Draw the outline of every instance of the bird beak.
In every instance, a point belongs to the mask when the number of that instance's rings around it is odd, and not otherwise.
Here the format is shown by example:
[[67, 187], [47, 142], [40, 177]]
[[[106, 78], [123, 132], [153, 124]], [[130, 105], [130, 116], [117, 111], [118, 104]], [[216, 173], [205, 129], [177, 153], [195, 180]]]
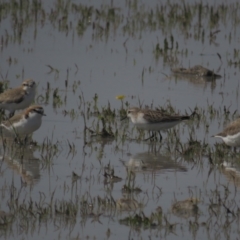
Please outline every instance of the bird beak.
[[43, 113], [42, 116], [47, 116], [47, 115]]

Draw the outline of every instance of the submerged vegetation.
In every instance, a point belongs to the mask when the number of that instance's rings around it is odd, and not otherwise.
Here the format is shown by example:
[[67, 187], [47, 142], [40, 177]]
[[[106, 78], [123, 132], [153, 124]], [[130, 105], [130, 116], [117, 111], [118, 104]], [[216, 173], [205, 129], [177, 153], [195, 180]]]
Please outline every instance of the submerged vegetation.
[[[64, 189], [74, 189], [75, 197], [70, 200], [55, 196], [56, 189], [52, 191], [51, 196], [46, 196], [46, 192], [39, 192], [39, 200], [34, 200], [23, 195], [28, 185], [33, 186], [39, 181], [39, 172], [37, 175], [22, 167], [27, 161], [31, 160], [32, 151], [39, 151], [40, 155], [39, 164], [40, 169], [51, 169], [64, 148], [63, 141], [54, 143], [53, 139], [44, 139], [42, 144], [36, 143], [36, 146], [13, 144], [5, 142], [2, 158], [11, 168], [15, 168], [22, 177], [20, 190], [16, 188], [13, 184], [4, 190], [4, 195], [8, 196], [7, 207], [1, 213], [1, 233], [8, 237], [16, 236], [11, 230], [21, 226], [25, 234], [33, 230], [44, 221], [45, 225], [41, 229], [53, 221], [60, 228], [74, 228], [79, 221], [83, 227], [90, 218], [91, 223], [100, 223], [106, 218], [118, 218], [119, 224], [127, 226], [134, 230], [141, 229], [145, 230], [149, 229], [170, 234], [177, 231], [185, 224], [172, 219], [171, 214], [184, 219], [194, 218], [187, 222], [187, 226], [196, 234], [203, 226], [210, 235], [212, 230], [205, 226], [216, 223], [223, 227], [224, 234], [229, 234], [227, 230], [219, 220], [223, 218], [227, 221], [238, 221], [238, 202], [233, 208], [231, 202], [235, 200], [230, 197], [231, 193], [226, 185], [218, 186], [214, 191], [210, 190], [206, 199], [201, 192], [190, 190], [188, 199], [174, 202], [169, 210], [159, 207], [148, 215], [145, 215], [144, 210], [150, 197], [150, 192], [137, 184], [136, 177], [140, 170], [145, 176], [162, 170], [164, 162], [160, 160], [150, 160], [150, 157], [157, 158], [159, 150], [167, 156], [174, 156], [178, 163], [190, 164], [200, 169], [209, 168], [208, 178], [217, 170], [225, 173], [237, 189], [238, 181], [226, 162], [233, 163], [240, 155], [222, 144], [209, 145], [205, 140], [198, 140], [196, 132], [199, 125], [207, 126], [213, 118], [235, 117], [235, 113], [227, 112], [222, 109], [216, 109], [212, 106], [207, 110], [196, 107], [197, 115], [185, 124], [184, 128], [188, 129], [187, 141], [183, 142], [179, 127], [165, 132], [163, 142], [155, 141], [147, 144], [153, 148], [147, 154], [147, 163], [135, 166], [125, 164], [126, 168], [125, 177], [116, 173], [116, 169], [110, 162], [105, 166], [101, 164], [104, 152], [99, 156], [100, 168], [98, 175], [90, 170], [90, 175], [85, 173], [83, 161], [82, 172], [72, 172], [71, 183], [65, 184]], [[137, 130], [130, 124], [120, 122], [121, 108], [113, 110], [109, 104], [107, 108], [99, 109], [96, 95], [93, 100], [82, 104], [88, 105], [87, 111], [82, 113], [93, 130], [86, 126], [86, 141], [84, 145], [84, 151], [93, 154], [100, 151], [95, 147], [97, 143], [104, 142], [107, 137], [115, 146], [115, 151], [122, 151], [123, 146], [129, 142], [133, 141], [129, 135], [137, 135], [134, 141], [141, 142], [145, 133], [138, 134]], [[94, 184], [95, 178], [104, 186], [103, 197], [84, 189], [81, 194], [75, 186], [82, 186], [84, 181], [88, 180], [90, 185]], [[70, 143], [68, 139], [68, 158], [73, 159], [81, 149], [75, 147], [75, 143]], [[116, 184], [121, 184], [123, 197], [117, 199], [112, 196]], [[160, 109], [172, 114], [177, 112], [169, 101], [166, 109], [159, 106]], [[157, 204], [163, 193], [161, 188], [156, 186], [154, 192]], [[202, 209], [207, 206], [210, 215], [206, 218], [202, 218]], [[176, 171], [187, 171], [182, 167], [175, 167]], [[128, 102], [122, 102], [125, 107]], [[168, 165], [172, 161], [167, 159]], [[209, 128], [205, 127], [206, 134]], [[224, 191], [217, 189], [222, 187]], [[136, 159], [141, 158], [140, 154]]]
[[[91, 30], [92, 41], [108, 41], [109, 37], [117, 31], [128, 39], [123, 44], [127, 52], [127, 47], [126, 43], [129, 38], [141, 37], [144, 31], [157, 32], [167, 37], [161, 40], [159, 38], [153, 49], [153, 53], [157, 59], [162, 56], [167, 61], [179, 54], [182, 55], [188, 54], [188, 48], [181, 48], [175, 33], [173, 36], [173, 30], [177, 29], [177, 34], [183, 35], [185, 39], [193, 39], [194, 41], [209, 42], [215, 46], [217, 43], [217, 37], [220, 32], [219, 25], [226, 27], [231, 24], [231, 29], [234, 33], [240, 24], [240, 19], [239, 15], [240, 7], [238, 3], [223, 3], [219, 5], [214, 5], [210, 3], [196, 2], [173, 3], [171, 2], [157, 3], [155, 7], [148, 7], [135, 0], [131, 0], [125, 1], [125, 7], [128, 13], [126, 18], [123, 14], [126, 14], [123, 9], [106, 4], [95, 6], [91, 4], [74, 3], [68, 0], [56, 0], [52, 6], [47, 8], [45, 3], [37, 0], [32, 1], [28, 0], [19, 1], [2, 1], [0, 4], [0, 25], [3, 25], [5, 21], [10, 21], [12, 28], [6, 30], [1, 36], [1, 49], [6, 48], [9, 43], [22, 43], [24, 35], [30, 27], [34, 26], [34, 39], [38, 38], [38, 31], [46, 25], [50, 24], [52, 28], [57, 28], [59, 32], [74, 37], [76, 35], [82, 38]], [[234, 49], [233, 57], [228, 59], [229, 65], [239, 65], [238, 49]], [[225, 37], [229, 39], [229, 44], [232, 40], [232, 33], [229, 31]], [[50, 71], [57, 70], [50, 66]], [[13, 62], [9, 60], [9, 65]]]
[[[99, 48], [104, 48], [120, 37], [120, 48], [115, 49], [111, 45], [111, 61], [117, 52], [124, 52], [126, 59], [130, 58], [127, 53], [133, 47], [130, 71], [138, 62], [135, 52], [150, 51], [153, 60], [157, 65], [160, 61], [171, 69], [181, 69], [181, 59], [193, 54], [180, 40], [180, 36], [186, 41], [212, 46], [218, 46], [220, 32], [224, 32], [222, 36], [230, 44], [234, 41], [238, 42], [240, 19], [240, 5], [236, 3], [211, 3], [179, 1], [158, 2], [154, 5], [143, 4], [136, 0], [126, 0], [116, 7], [114, 2], [100, 4], [91, 2], [86, 4], [68, 0], [56, 0], [51, 2], [36, 0], [13, 0], [0, 2], [1, 50], [3, 52], [18, 46], [22, 52], [33, 55], [47, 79], [39, 79], [37, 103], [46, 106], [48, 119], [34, 136], [45, 136], [35, 141], [16, 141], [0, 133], [0, 170], [1, 176], [0, 235], [6, 239], [24, 238], [81, 239], [88, 238], [99, 239], [140, 238], [166, 238], [173, 235], [183, 239], [230, 239], [239, 237], [239, 196], [238, 189], [240, 185], [239, 160], [240, 154], [239, 149], [235, 151], [220, 141], [212, 140], [213, 128], [220, 129], [238, 117], [238, 110], [234, 101], [238, 101], [239, 83], [235, 90], [223, 92], [237, 72], [228, 77], [227, 66], [240, 68], [239, 51], [236, 43], [224, 56], [218, 52], [208, 53], [215, 56], [221, 67], [226, 62], [221, 80], [213, 80], [197, 79], [210, 87], [206, 100], [206, 94], [194, 107], [184, 106], [180, 110], [175, 106], [176, 100], [160, 98], [161, 103], [154, 99], [147, 100], [147, 93], [128, 93], [128, 86], [134, 82], [127, 82], [124, 92], [116, 86], [110, 86], [100, 78], [95, 81], [96, 75], [92, 74], [99, 64], [92, 66], [88, 78], [84, 74], [85, 55], [91, 55], [90, 60], [104, 61], [104, 52], [98, 53], [94, 46], [102, 42]], [[165, 113], [187, 115], [192, 112], [196, 113], [191, 119], [162, 133], [161, 142], [157, 133], [150, 141], [144, 141], [151, 133], [136, 128], [128, 119], [121, 121], [126, 116], [128, 107], [137, 102], [137, 107], [155, 109]], [[9, 69], [1, 67], [0, 72], [1, 79], [0, 92], [8, 88], [10, 71], [19, 79], [24, 77], [31, 63], [22, 64], [17, 54], [6, 58], [5, 64]], [[154, 88], [162, 88], [163, 84], [169, 82], [166, 91], [173, 92], [172, 82], [180, 80], [172, 77], [153, 67], [150, 62], [148, 66], [142, 65], [137, 75], [139, 81], [135, 83], [147, 88], [145, 79], [147, 74], [153, 74], [158, 81]], [[77, 48], [84, 48], [84, 56], [79, 57], [79, 62], [69, 63], [69, 58], [57, 54], [60, 48], [69, 48], [72, 54], [76, 49], [66, 43], [69, 38]], [[54, 51], [46, 44], [43, 55], [35, 56], [33, 40], [36, 45], [46, 37], [54, 38]], [[144, 42], [149, 33], [157, 34], [146, 51], [141, 44], [132, 47], [129, 40], [140, 40]], [[98, 87], [104, 84], [104, 94], [108, 95], [108, 102], [104, 105]], [[51, 54], [63, 59], [63, 64], [48, 61]], [[107, 73], [113, 66], [106, 66], [110, 69], [101, 69], [105, 78], [112, 78]], [[217, 105], [211, 97], [218, 94], [222, 102]], [[86, 91], [89, 86], [93, 88], [93, 94]], [[58, 46], [59, 36], [65, 40]], [[166, 77], [160, 82], [159, 73]], [[231, 97], [231, 103], [224, 101]], [[116, 66], [125, 74], [121, 66]], [[88, 44], [82, 44], [85, 38]], [[189, 79], [195, 83], [196, 79]], [[87, 81], [93, 85], [86, 85]], [[55, 30], [59, 35], [55, 36]]]

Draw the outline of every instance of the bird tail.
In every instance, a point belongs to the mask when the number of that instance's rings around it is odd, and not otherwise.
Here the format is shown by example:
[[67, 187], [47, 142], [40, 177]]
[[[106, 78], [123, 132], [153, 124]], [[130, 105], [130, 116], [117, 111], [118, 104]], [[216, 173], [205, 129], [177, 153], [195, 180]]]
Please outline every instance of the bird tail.
[[196, 110], [194, 110], [189, 117], [191, 118], [195, 116], [196, 114], [197, 116], [197, 114]]
[[196, 111], [195, 110], [190, 114], [192, 115], [184, 116], [183, 115], [182, 120], [188, 120], [192, 118], [196, 115], [197, 115]]

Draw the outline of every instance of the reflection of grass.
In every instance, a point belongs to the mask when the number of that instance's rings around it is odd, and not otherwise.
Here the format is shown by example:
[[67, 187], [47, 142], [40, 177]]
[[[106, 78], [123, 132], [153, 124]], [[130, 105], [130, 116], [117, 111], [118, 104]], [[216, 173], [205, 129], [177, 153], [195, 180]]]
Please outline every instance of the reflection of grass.
[[[181, 189], [161, 189], [162, 182], [155, 181], [163, 173], [136, 173], [128, 172], [126, 181], [117, 170], [116, 175], [109, 173], [108, 186], [103, 185], [104, 179], [102, 170], [103, 162], [118, 154], [125, 156], [132, 153], [133, 147], [137, 149], [147, 146], [154, 150], [158, 149], [197, 170], [202, 176], [203, 187], [196, 191], [204, 201], [204, 205], [208, 207], [202, 216], [176, 225], [169, 209], [164, 209], [164, 215], [161, 208], [144, 215], [144, 210], [132, 213], [125, 217], [121, 217], [120, 223], [137, 230], [139, 235], [143, 229], [158, 228], [158, 237], [166, 238], [168, 234], [174, 234], [178, 236], [186, 232], [192, 234], [193, 238], [203, 230], [209, 236], [217, 235], [220, 228], [230, 240], [229, 233], [232, 225], [235, 230], [235, 223], [230, 221], [239, 222], [239, 213], [236, 188], [232, 198], [229, 185], [216, 184], [208, 190], [206, 186], [210, 176], [218, 179], [217, 168], [223, 160], [237, 161], [240, 153], [234, 153], [223, 144], [212, 145], [208, 143], [210, 127], [213, 121], [220, 122], [224, 119], [228, 121], [235, 117], [233, 111], [223, 107], [218, 109], [212, 104], [204, 108], [198, 108], [198, 115], [184, 124], [165, 133], [163, 142], [141, 142], [145, 137], [143, 131], [139, 133], [133, 125], [127, 121], [121, 123], [119, 119], [125, 116], [129, 103], [125, 101], [123, 94], [117, 97], [121, 102], [117, 108], [112, 107], [110, 98], [109, 104], [99, 105], [102, 96], [96, 93], [90, 101], [85, 101], [82, 93], [78, 98], [80, 80], [67, 77], [67, 81], [58, 75], [64, 71], [59, 66], [47, 65], [54, 79], [65, 83], [63, 89], [77, 95], [75, 99], [79, 106], [74, 106], [75, 102], [67, 109], [62, 112], [58, 110], [58, 116], [62, 117], [68, 115], [71, 120], [84, 121], [84, 151], [80, 142], [66, 139], [63, 147], [61, 141], [45, 138], [38, 148], [41, 153], [40, 158], [42, 175], [49, 177], [49, 186], [45, 189], [28, 189], [13, 182], [16, 177], [12, 177], [12, 182], [6, 180], [2, 188], [2, 198], [7, 200], [8, 210], [11, 218], [1, 213], [0, 217], [1, 233], [7, 238], [17, 230], [21, 237], [30, 234], [34, 236], [38, 232], [44, 232], [44, 225], [48, 230], [75, 232], [79, 225], [83, 228], [94, 221], [107, 220], [110, 226], [117, 218], [115, 197], [123, 192], [128, 195], [126, 203], [137, 205], [133, 197], [141, 196], [154, 204], [146, 207], [155, 209], [169, 192], [173, 195], [186, 194], [187, 190], [191, 196], [193, 190], [190, 179], [189, 184]], [[207, 40], [214, 44], [219, 34], [214, 30], [220, 26], [226, 30], [224, 23], [233, 22], [229, 38], [234, 37], [234, 33], [239, 26], [238, 15], [239, 9], [231, 5], [222, 4], [221, 6], [194, 2], [193, 3], [158, 1], [156, 8], [145, 7], [138, 1], [128, 1], [123, 9], [114, 7], [114, 1], [111, 5], [92, 6], [62, 0], [56, 1], [49, 9], [43, 1], [8, 1], [1, 3], [1, 23], [7, 19], [11, 19], [12, 30], [6, 30], [2, 37], [2, 48], [16, 42], [20, 44], [24, 34], [33, 25], [36, 30], [33, 37], [39, 34], [38, 28], [47, 26], [69, 38], [79, 38], [79, 42], [88, 34], [92, 37], [89, 48], [94, 47], [94, 42], [103, 42], [112, 37], [124, 36], [127, 40], [143, 36], [144, 32], [152, 32], [163, 36], [153, 43], [153, 55], [156, 59], [163, 58], [165, 62], [171, 59], [177, 59], [178, 55], [188, 54], [187, 46], [180, 46], [175, 32], [186, 39], [191, 38], [206, 44]], [[42, 102], [46, 104], [53, 103], [54, 108], [62, 108], [63, 104], [69, 104], [62, 95], [63, 90], [53, 85], [51, 90], [48, 82], [46, 91], [42, 93]], [[63, 148], [67, 148], [65, 170], [72, 172], [72, 167], [76, 171], [72, 176], [64, 178], [63, 172], [49, 171], [57, 165]], [[161, 103], [159, 109], [170, 114], [178, 113], [170, 101]], [[239, 66], [239, 49], [230, 54], [228, 64]], [[125, 183], [118, 183], [111, 189], [109, 185], [120, 176]], [[148, 67], [144, 66], [141, 74], [142, 82], [147, 75]], [[54, 184], [60, 189], [57, 196], [55, 196]], [[68, 160], [69, 154], [73, 158], [77, 155], [74, 163]], [[93, 159], [90, 163], [84, 162], [86, 156]], [[136, 181], [140, 178], [149, 188]], [[124, 49], [127, 53], [128, 44], [126, 39]], [[172, 175], [167, 173], [165, 180], [168, 181]], [[202, 174], [203, 170], [209, 170], [208, 174]], [[1, 174], [4, 175], [5, 168], [1, 168]], [[81, 127], [76, 130], [82, 135]], [[12, 61], [13, 57], [8, 59], [9, 65]], [[78, 173], [81, 166], [82, 162], [82, 173]], [[133, 62], [137, 65], [138, 59]], [[134, 95], [131, 100], [137, 99]], [[150, 238], [153, 233], [149, 231]], [[185, 110], [189, 112], [187, 105]], [[229, 218], [234, 215], [234, 219]]]
[[53, 108], [59, 107], [62, 106], [63, 102], [59, 94], [59, 91], [57, 87], [53, 92]]
[[[35, 24], [36, 28], [34, 37], [36, 38], [37, 28], [50, 24], [60, 32], [68, 34], [76, 30], [78, 36], [83, 37], [90, 28], [95, 39], [109, 38], [109, 33], [116, 34], [116, 31], [119, 31], [127, 37], [132, 37], [139, 33], [146, 31], [166, 33], [171, 33], [173, 29], [178, 29], [179, 33], [186, 38], [194, 38], [195, 40], [205, 42], [209, 36], [204, 32], [210, 32], [210, 34], [222, 23], [224, 27], [227, 18], [229, 22], [233, 22], [233, 28], [237, 29], [240, 21], [236, 21], [238, 13], [234, 4], [230, 5], [224, 4], [220, 5], [202, 4], [201, 2], [187, 3], [185, 1], [174, 3], [166, 2], [158, 3], [154, 9], [149, 8], [142, 4], [132, 3], [126, 5], [126, 10], [105, 4], [98, 7], [81, 4], [73, 3], [67, 0], [58, 1], [50, 7], [46, 4], [42, 2], [33, 1], [28, 3], [20, 3], [12, 1], [1, 3], [0, 7], [3, 19], [10, 17], [14, 28], [13, 32], [6, 32], [2, 40], [6, 44], [11, 41], [17, 41], [21, 43], [23, 33], [30, 27]], [[160, 43], [163, 50], [173, 49], [173, 36], [171, 36], [170, 42], [166, 38]], [[216, 39], [216, 35], [212, 34], [210, 39], [213, 44]], [[41, 26], [37, 24], [41, 22]]]
[[139, 213], [136, 213], [125, 218], [119, 220], [119, 223], [122, 224], [132, 227], [134, 230], [135, 228], [137, 229], [141, 228], [146, 229], [152, 229], [159, 228], [163, 227], [162, 222], [162, 212], [158, 210], [159, 208], [154, 212], [153, 211], [149, 217], [145, 216], [144, 212], [143, 211], [138, 214]]
[[[43, 3], [34, 1], [27, 4], [11, 1], [0, 4], [1, 13], [3, 14], [2, 21], [9, 17], [12, 21], [13, 31], [6, 30], [6, 34], [2, 36], [3, 47], [11, 42], [22, 42], [23, 35], [30, 27], [34, 26], [35, 30], [34, 35], [35, 39], [38, 33], [37, 28], [49, 24], [55, 29], [65, 34], [75, 36], [75, 31], [80, 38], [91, 31], [93, 40], [108, 41], [110, 34], [117, 35], [118, 33], [125, 36], [127, 40], [123, 43], [126, 52], [128, 52], [126, 41], [130, 38], [147, 31], [159, 33], [164, 36], [153, 43], [153, 54], [157, 62], [162, 57], [164, 62], [178, 62], [178, 56], [188, 55], [189, 51], [187, 47], [179, 48], [178, 37], [171, 33], [176, 31], [186, 39], [192, 38], [195, 41], [199, 41], [203, 44], [207, 41], [216, 46], [218, 45], [217, 40], [218, 34], [220, 33], [219, 26], [227, 28], [226, 19], [232, 23], [232, 32], [229, 33], [229, 43], [234, 33], [239, 27], [240, 21], [237, 21], [238, 17], [237, 8], [234, 4], [230, 5], [224, 4], [220, 5], [202, 4], [201, 2], [191, 3], [187, 3], [183, 1], [180, 3], [158, 3], [155, 8], [151, 9], [142, 4], [132, 3], [126, 5], [126, 10], [105, 4], [97, 7], [80, 4], [72, 3], [66, 0], [58, 1], [50, 8]], [[228, 60], [228, 64], [236, 66], [240, 65], [240, 60], [236, 53], [239, 50], [235, 50]], [[59, 79], [59, 70], [48, 64], [51, 73], [54, 73], [55, 79]], [[9, 65], [13, 61], [14, 57], [9, 56]]]

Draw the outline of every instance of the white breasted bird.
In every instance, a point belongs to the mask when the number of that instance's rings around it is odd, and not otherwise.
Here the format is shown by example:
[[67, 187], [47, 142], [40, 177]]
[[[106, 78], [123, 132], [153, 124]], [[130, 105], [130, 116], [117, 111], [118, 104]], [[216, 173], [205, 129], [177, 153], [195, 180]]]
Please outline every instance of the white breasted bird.
[[240, 146], [240, 118], [237, 119], [229, 124], [223, 131], [213, 136], [213, 137], [220, 138], [225, 142], [225, 144], [231, 147], [235, 147]]
[[10, 112], [9, 117], [13, 116], [16, 109], [17, 110], [24, 109], [28, 107], [34, 100], [36, 92], [36, 83], [31, 79], [26, 79], [28, 80], [23, 81], [21, 85], [22, 86], [16, 87], [18, 88], [9, 89], [0, 94], [0, 109], [8, 110]]
[[161, 141], [162, 137], [160, 133], [161, 130], [165, 130], [173, 127], [183, 121], [189, 119], [196, 114], [195, 113], [194, 111], [191, 115], [184, 116], [180, 115], [170, 115], [163, 112], [159, 110], [145, 109], [141, 109], [137, 107], [132, 107], [127, 110], [127, 116], [124, 118], [122, 120], [128, 117], [130, 118], [132, 122], [137, 128], [141, 129], [155, 132], [159, 132], [160, 138]]
[[41, 106], [37, 105], [32, 105], [26, 109], [22, 112], [15, 115], [9, 119], [3, 122], [2, 122], [0, 126], [4, 128], [8, 131], [16, 135], [17, 136], [26, 136], [30, 134], [39, 129], [42, 123], [42, 116], [47, 116], [44, 114], [44, 110]]

